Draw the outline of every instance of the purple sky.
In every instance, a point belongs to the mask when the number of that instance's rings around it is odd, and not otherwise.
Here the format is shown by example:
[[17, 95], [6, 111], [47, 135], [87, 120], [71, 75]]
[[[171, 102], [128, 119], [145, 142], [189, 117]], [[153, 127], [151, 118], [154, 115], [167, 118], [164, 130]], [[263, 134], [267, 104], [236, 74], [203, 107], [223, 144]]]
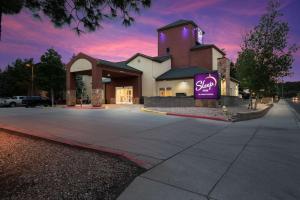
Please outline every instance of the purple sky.
[[[104, 22], [103, 28], [93, 33], [89, 33], [78, 37], [67, 27], [60, 29], [54, 28], [52, 24], [45, 18], [41, 21], [32, 18], [29, 12], [25, 11], [18, 15], [9, 16], [7, 15], [3, 17], [3, 24], [2, 40], [0, 43], [0, 65], [2, 69], [9, 63], [13, 62], [17, 58], [28, 58], [32, 57], [37, 61], [47, 48], [54, 47], [62, 56], [64, 62], [68, 62], [74, 53], [83, 52], [95, 57], [115, 61], [120, 61], [128, 58], [138, 52], [153, 56], [157, 55], [157, 36], [156, 29], [159, 27], [179, 19], [190, 19], [195, 21], [206, 33], [203, 42], [216, 44], [220, 48], [224, 48], [228, 57], [235, 61], [240, 48], [241, 36], [247, 32], [258, 23], [259, 18], [265, 11], [267, 0], [172, 0], [154, 0], [150, 9], [143, 10], [140, 15], [136, 16], [136, 22], [133, 26], [126, 28], [119, 22]], [[293, 43], [300, 44], [300, 28], [299, 24], [300, 14], [300, 0], [281, 0], [282, 8], [284, 15], [284, 20], [288, 21], [291, 31], [288, 39]], [[300, 81], [300, 50], [295, 54], [295, 61], [293, 67], [293, 76], [285, 78], [286, 80], [293, 81]]]

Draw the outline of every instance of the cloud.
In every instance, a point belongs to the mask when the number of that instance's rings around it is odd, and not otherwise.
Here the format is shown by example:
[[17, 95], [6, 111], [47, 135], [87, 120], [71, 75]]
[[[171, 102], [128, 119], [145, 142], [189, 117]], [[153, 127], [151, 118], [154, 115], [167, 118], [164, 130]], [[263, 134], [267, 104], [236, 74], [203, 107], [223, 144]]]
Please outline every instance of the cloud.
[[222, 1], [223, 0], [188, 0], [184, 1], [180, 0], [182, 1], [172, 1], [172, 3], [169, 2], [171, 1], [166, 1], [168, 2], [167, 5], [162, 8], [161, 9], [161, 4], [163, 1], [161, 2], [160, 0], [160, 5], [155, 6], [157, 11], [158, 11], [162, 14], [168, 15], [171, 14], [178, 13], [182, 13], [191, 12], [200, 9], [209, 7], [214, 5]]
[[[78, 36], [67, 27], [63, 28], [54, 28], [52, 24], [46, 19], [44, 21], [34, 20], [28, 13], [21, 13], [20, 15], [14, 16], [5, 16], [3, 19], [3, 33], [2, 41], [0, 45], [0, 52], [10, 58], [14, 56], [15, 58], [34, 57], [38, 59], [47, 48], [55, 48], [63, 57], [64, 62], [68, 62], [72, 54], [75, 53], [83, 52], [98, 58], [114, 60], [124, 60], [136, 53], [139, 52], [151, 55], [156, 55], [156, 34], [147, 34], [143, 33], [136, 27], [128, 28], [128, 29], [112, 23], [104, 23], [103, 28], [96, 32], [85, 34]], [[151, 20], [145, 17], [141, 19], [145, 23], [160, 23], [159, 20]], [[1, 59], [0, 63], [2, 66], [7, 64], [6, 60]]]
[[165, 24], [166, 24], [166, 22], [160, 19], [159, 19], [152, 17], [143, 16], [139, 16], [137, 17], [136, 18], [136, 23], [140, 23], [146, 25], [150, 25], [155, 27], [159, 27]]
[[[218, 8], [219, 9], [223, 11], [228, 12], [234, 15], [247, 16], [260, 16], [266, 13], [267, 5], [268, 1], [261, 2], [263, 1], [260, 0], [254, 0], [250, 1], [230, 1], [223, 5]], [[281, 4], [280, 9], [283, 9], [292, 3], [295, 0], [281, 0], [280, 2]]]

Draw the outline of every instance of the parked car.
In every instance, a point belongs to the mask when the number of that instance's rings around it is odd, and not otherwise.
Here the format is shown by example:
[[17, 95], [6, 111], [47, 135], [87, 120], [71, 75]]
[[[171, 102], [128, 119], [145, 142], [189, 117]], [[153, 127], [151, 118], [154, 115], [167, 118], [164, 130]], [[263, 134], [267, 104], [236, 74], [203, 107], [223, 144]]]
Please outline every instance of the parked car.
[[7, 106], [7, 103], [6, 103], [9, 98], [10, 97], [1, 97], [0, 100], [0, 106], [2, 107]]
[[298, 102], [299, 100], [299, 98], [297, 97], [293, 97], [292, 100], [294, 102]]
[[0, 105], [2, 106], [6, 106], [13, 107], [20, 106], [24, 105], [22, 104], [22, 100], [27, 96], [13, 96], [12, 98], [10, 97], [1, 98], [0, 101]]
[[45, 97], [35, 96], [29, 96], [25, 98], [24, 98], [22, 102], [25, 106], [26, 107], [44, 106], [50, 106], [51, 104], [51, 100], [50, 102], [49, 98]]

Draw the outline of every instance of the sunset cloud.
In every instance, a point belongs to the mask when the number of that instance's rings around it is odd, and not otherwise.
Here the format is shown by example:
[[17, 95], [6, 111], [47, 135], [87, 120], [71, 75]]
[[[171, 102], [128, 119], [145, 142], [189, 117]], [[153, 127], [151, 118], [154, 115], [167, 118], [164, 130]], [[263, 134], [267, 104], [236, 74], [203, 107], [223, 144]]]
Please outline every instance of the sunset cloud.
[[[188, 0], [184, 1], [172, 1], [172, 3], [171, 4], [169, 0], [166, 7], [165, 5], [165, 8], [160, 10], [159, 12], [163, 14], [168, 14], [181, 13], [190, 12], [196, 10], [202, 9], [216, 4], [222, 1], [223, 0], [203, 0], [199, 1], [191, 0]], [[163, 0], [162, 2], [164, 2]]]
[[[157, 34], [156, 29], [169, 23], [179, 19], [189, 19], [195, 21], [206, 33], [204, 37], [204, 42], [208, 44], [215, 44], [226, 52], [228, 57], [234, 61], [236, 60], [242, 39], [242, 35], [244, 35], [258, 23], [259, 17], [264, 12], [267, 4], [267, 0], [250, 0], [252, 1], [226, 0], [175, 0], [171, 1], [167, 0], [153, 1], [152, 7], [144, 11], [139, 15], [134, 15], [135, 19], [135, 23], [126, 29], [119, 21], [106, 21], [102, 23], [102, 28], [93, 33], [89, 33], [78, 36], [72, 31], [70, 27], [55, 28], [48, 18], [43, 17], [42, 21], [33, 18], [28, 11], [17, 15], [4, 15], [2, 23], [2, 40], [0, 43], [0, 67], [4, 67], [9, 63], [13, 62], [17, 58], [34, 58], [37, 62], [40, 56], [49, 48], [53, 47], [61, 54], [64, 62], [68, 62], [73, 54], [83, 52], [94, 57], [114, 61], [120, 61], [128, 58], [138, 52], [153, 56], [157, 55]], [[299, 37], [300, 33], [299, 25], [298, 21], [299, 17], [297, 6], [299, 7], [300, 2], [293, 0], [281, 0], [284, 16], [284, 20], [288, 20], [291, 31], [289, 41], [292, 43], [300, 43]], [[293, 70], [296, 78], [300, 79], [300, 52], [295, 53], [295, 61]]]

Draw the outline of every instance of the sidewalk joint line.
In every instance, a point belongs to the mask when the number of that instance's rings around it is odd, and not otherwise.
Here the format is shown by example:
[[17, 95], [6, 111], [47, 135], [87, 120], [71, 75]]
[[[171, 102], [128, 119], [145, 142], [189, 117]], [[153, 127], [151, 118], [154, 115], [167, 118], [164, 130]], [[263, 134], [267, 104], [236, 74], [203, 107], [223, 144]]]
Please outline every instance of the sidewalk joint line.
[[152, 179], [148, 177], [145, 177], [141, 175], [139, 177], [149, 180], [153, 182], [155, 182], [169, 186], [174, 188], [188, 192], [204, 197], [209, 199], [210, 197], [207, 195], [197, 192], [192, 191], [181, 187], [179, 187], [175, 185], [163, 182], [158, 180]]
[[145, 173], [148, 171], [149, 171], [154, 168], [160, 165], [174, 157], [180, 154], [196, 145], [197, 145], [218, 134], [222, 131], [229, 127], [230, 124], [226, 125], [225, 127], [218, 130], [214, 132], [210, 135], [206, 136], [208, 137], [203, 138], [196, 142], [190, 145], [185, 148], [184, 148], [176, 153], [165, 159], [148, 169], [147, 170]]
[[234, 159], [229, 165], [224, 172], [213, 186], [209, 192], [208, 195], [209, 197], [213, 191], [220, 182], [229, 171], [232, 167], [233, 165], [238, 159], [244, 151], [248, 145], [258, 132], [261, 128], [259, 125], [255, 130], [251, 137], [249, 139], [246, 143], [242, 148], [241, 150]]

